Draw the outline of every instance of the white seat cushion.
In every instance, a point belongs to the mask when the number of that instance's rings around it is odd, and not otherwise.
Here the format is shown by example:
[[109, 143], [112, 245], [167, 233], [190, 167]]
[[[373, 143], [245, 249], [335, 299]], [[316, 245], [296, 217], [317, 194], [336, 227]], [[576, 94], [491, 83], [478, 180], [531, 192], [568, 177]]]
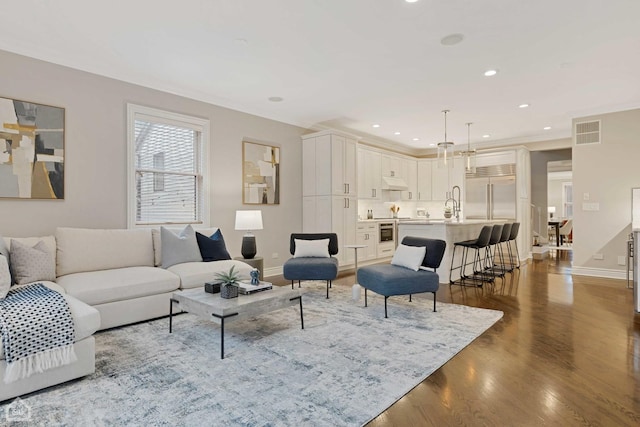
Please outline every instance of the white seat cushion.
[[216, 280], [216, 273], [221, 272], [228, 272], [234, 265], [235, 269], [239, 273], [242, 280], [250, 280], [250, 273], [254, 268], [243, 262], [235, 260], [221, 260], [210, 262], [195, 262], [183, 263], [171, 266], [166, 270], [176, 274], [180, 279], [180, 289], [187, 289], [202, 286], [207, 282]]
[[[88, 305], [69, 295], [66, 295], [64, 289], [55, 283], [44, 281], [33, 283], [41, 283], [53, 290], [65, 295], [65, 297], [69, 306], [74, 323], [75, 335], [75, 341], [77, 342], [94, 334], [100, 326], [101, 319], [98, 310]], [[0, 346], [0, 359], [4, 359], [4, 346]], [[28, 285], [20, 285], [24, 286]]]
[[57, 283], [64, 288], [67, 293], [90, 305], [96, 305], [165, 293], [178, 289], [180, 284], [180, 278], [171, 272], [158, 268], [141, 266], [89, 272], [76, 273], [63, 276], [57, 278]]

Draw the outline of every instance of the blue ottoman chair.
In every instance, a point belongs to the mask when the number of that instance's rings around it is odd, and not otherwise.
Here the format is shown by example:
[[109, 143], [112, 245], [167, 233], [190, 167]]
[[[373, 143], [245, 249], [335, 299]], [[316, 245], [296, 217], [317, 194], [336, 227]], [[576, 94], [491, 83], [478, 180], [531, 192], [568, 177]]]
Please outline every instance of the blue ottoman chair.
[[[329, 290], [333, 280], [337, 277], [339, 264], [337, 259], [332, 256], [338, 254], [338, 241], [336, 233], [292, 233], [290, 239], [290, 252], [294, 257], [286, 261], [283, 266], [283, 273], [284, 279], [291, 280], [292, 290], [296, 279], [300, 288], [300, 280], [325, 280], [327, 284], [327, 298], [329, 298]], [[296, 256], [296, 239], [301, 240], [319, 240], [328, 239], [328, 256]]]
[[426, 247], [426, 252], [421, 266], [432, 270], [419, 269], [417, 272], [409, 268], [391, 264], [366, 266], [359, 269], [357, 273], [357, 281], [365, 290], [365, 308], [367, 304], [367, 289], [384, 296], [385, 306], [385, 318], [387, 318], [387, 300], [389, 296], [404, 295], [409, 295], [411, 300], [411, 294], [430, 292], [434, 294], [434, 313], [436, 309], [436, 293], [439, 288], [439, 277], [436, 271], [442, 260], [446, 246], [446, 242], [441, 240], [406, 236], [401, 243], [407, 246]]

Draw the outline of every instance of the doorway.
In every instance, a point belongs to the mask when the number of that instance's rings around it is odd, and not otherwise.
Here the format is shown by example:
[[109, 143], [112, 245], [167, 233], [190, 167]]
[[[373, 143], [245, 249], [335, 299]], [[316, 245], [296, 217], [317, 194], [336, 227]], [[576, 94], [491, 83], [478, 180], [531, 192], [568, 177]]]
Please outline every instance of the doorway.
[[555, 252], [560, 251], [572, 251], [573, 241], [573, 195], [572, 172], [572, 160], [562, 160], [560, 161], [550, 161], [547, 165], [547, 190], [548, 236], [549, 248]]

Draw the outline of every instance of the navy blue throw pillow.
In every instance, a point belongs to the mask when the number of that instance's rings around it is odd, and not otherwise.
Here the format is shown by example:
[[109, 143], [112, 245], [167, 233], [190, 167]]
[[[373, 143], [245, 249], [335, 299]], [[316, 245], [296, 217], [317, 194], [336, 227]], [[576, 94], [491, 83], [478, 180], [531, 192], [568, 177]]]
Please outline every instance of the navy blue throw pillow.
[[221, 232], [218, 229], [210, 238], [200, 233], [196, 232], [196, 239], [204, 262], [208, 262], [222, 260], [230, 260], [231, 258], [228, 252]]

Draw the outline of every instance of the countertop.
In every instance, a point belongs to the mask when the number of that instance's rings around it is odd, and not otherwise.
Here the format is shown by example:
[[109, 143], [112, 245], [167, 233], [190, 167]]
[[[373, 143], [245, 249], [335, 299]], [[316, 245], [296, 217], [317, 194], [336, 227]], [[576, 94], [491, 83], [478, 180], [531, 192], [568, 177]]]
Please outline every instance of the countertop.
[[509, 222], [514, 220], [493, 220], [469, 219], [457, 221], [454, 217], [451, 219], [417, 219], [399, 220], [397, 225], [437, 225], [458, 226], [470, 225], [485, 224], [492, 224]]

